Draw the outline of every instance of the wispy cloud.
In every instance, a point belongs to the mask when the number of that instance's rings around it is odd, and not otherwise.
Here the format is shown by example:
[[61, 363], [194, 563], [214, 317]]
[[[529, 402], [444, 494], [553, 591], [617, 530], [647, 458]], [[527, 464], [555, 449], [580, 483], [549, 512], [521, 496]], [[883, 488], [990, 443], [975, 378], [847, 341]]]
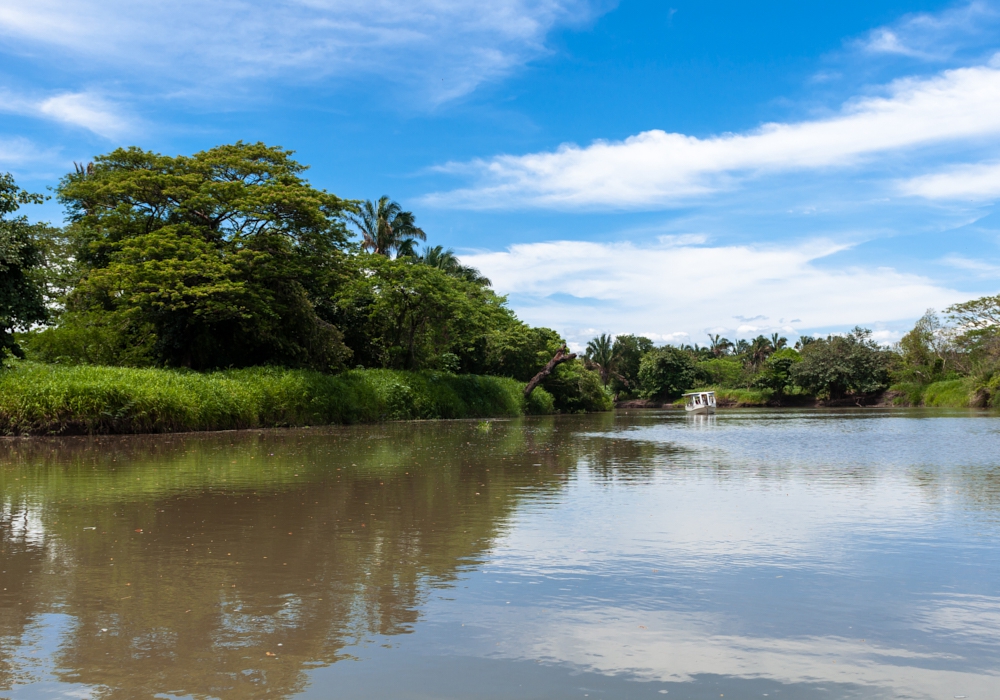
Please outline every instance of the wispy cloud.
[[612, 5], [608, 0], [498, 0], [486, 3], [469, 0], [415, 0], [405, 3], [382, 0], [279, 0], [269, 3], [229, 0], [139, 3], [122, 0], [14, 0], [0, 6], [0, 34], [9, 50], [37, 55], [40, 46], [53, 53], [45, 60], [68, 63], [76, 71], [94, 69], [102, 73], [155, 79], [171, 87], [234, 86], [251, 79], [278, 76], [294, 80], [309, 80], [317, 77], [378, 74], [384, 80], [419, 84], [430, 100], [439, 102], [460, 95], [546, 52], [545, 37], [554, 26], [585, 21]]
[[0, 170], [4, 171], [14, 169], [25, 164], [37, 162], [52, 156], [43, 152], [33, 143], [29, 140], [24, 138], [0, 139]]
[[874, 31], [869, 35], [863, 45], [866, 51], [874, 53], [887, 53], [922, 58], [930, 58], [932, 55], [905, 45], [896, 32], [883, 28]]
[[1000, 163], [991, 162], [958, 166], [939, 172], [920, 176], [903, 181], [899, 185], [900, 191], [905, 194], [932, 199], [988, 200], [1000, 197]]
[[849, 165], [887, 152], [976, 137], [1000, 135], [1000, 67], [992, 64], [946, 71], [930, 78], [898, 80], [886, 88], [885, 95], [849, 101], [835, 117], [794, 123], [770, 123], [750, 132], [704, 138], [656, 130], [644, 132], [622, 141], [598, 141], [584, 148], [570, 143], [554, 151], [517, 156], [505, 155], [486, 160], [449, 164], [441, 169], [478, 179], [473, 187], [428, 195], [427, 201], [436, 205], [485, 209], [516, 206], [556, 208], [660, 208], [736, 185], [744, 177], [757, 173], [826, 168]]
[[135, 123], [124, 116], [121, 107], [98, 95], [85, 92], [65, 92], [47, 96], [25, 96], [3, 91], [0, 95], [0, 111], [10, 113], [39, 117], [72, 126], [86, 129], [103, 137], [113, 139], [135, 132]]
[[555, 327], [577, 342], [589, 339], [594, 329], [611, 332], [640, 332], [654, 338], [703, 340], [707, 331], [744, 335], [778, 330], [783, 332], [902, 321], [918, 317], [928, 308], [941, 308], [970, 296], [940, 286], [928, 279], [887, 268], [834, 268], [819, 261], [846, 248], [825, 240], [810, 240], [790, 246], [703, 245], [670, 243], [640, 246], [629, 243], [602, 243], [561, 241], [516, 245], [504, 251], [463, 255], [461, 260], [482, 270], [501, 293], [510, 294], [520, 316], [534, 324]]
[[955, 254], [951, 254], [942, 259], [942, 263], [951, 267], [971, 273], [978, 277], [986, 279], [993, 279], [1000, 278], [1000, 265], [995, 264], [981, 259], [973, 259]]
[[928, 61], [948, 60], [958, 54], [995, 45], [995, 32], [1000, 22], [1000, 13], [991, 3], [976, 0], [935, 13], [922, 13], [908, 14], [892, 24], [876, 28], [852, 44], [867, 54], [888, 54]]

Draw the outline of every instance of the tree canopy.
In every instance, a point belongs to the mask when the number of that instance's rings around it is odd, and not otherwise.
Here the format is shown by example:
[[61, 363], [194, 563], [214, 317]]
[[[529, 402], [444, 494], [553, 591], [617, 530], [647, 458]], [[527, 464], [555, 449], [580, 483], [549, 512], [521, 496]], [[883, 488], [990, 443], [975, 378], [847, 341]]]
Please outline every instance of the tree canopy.
[[166, 156], [133, 148], [119, 149], [95, 159], [93, 166], [65, 176], [57, 190], [71, 217], [68, 232], [79, 269], [79, 282], [66, 299], [68, 312], [62, 325], [68, 329], [99, 326], [120, 357], [134, 362], [201, 369], [271, 363], [324, 369], [341, 366], [349, 354], [339, 331], [316, 313], [315, 298], [334, 278], [349, 237], [341, 218], [348, 205], [338, 197], [312, 187], [302, 176], [305, 169], [284, 149], [240, 142], [187, 156]]
[[872, 340], [870, 330], [857, 327], [850, 333], [842, 336], [830, 336], [825, 339], [819, 339], [805, 346], [801, 353], [802, 359], [790, 367], [790, 376], [796, 383], [812, 392], [835, 399], [841, 398], [848, 394], [871, 394], [883, 390], [889, 386], [893, 357], [891, 351]]
[[29, 193], [17, 187], [13, 177], [9, 174], [0, 174], [0, 361], [8, 354], [21, 356], [22, 352], [13, 335], [14, 330], [25, 330], [33, 324], [46, 320], [48, 313], [44, 301], [42, 284], [36, 273], [44, 262], [43, 252], [35, 237], [39, 227], [31, 225], [24, 216], [15, 216], [21, 205], [41, 202], [43, 196]]

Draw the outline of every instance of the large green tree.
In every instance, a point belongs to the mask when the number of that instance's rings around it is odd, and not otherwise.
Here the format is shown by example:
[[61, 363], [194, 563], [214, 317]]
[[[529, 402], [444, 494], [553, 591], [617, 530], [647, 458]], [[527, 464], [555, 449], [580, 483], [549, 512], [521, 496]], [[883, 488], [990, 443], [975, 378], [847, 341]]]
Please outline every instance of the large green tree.
[[305, 169], [283, 148], [239, 142], [187, 156], [167, 156], [134, 148], [118, 149], [63, 178], [58, 191], [72, 221], [68, 231], [80, 269], [80, 282], [69, 296], [61, 331], [70, 332], [82, 325], [100, 325], [118, 347], [119, 361], [202, 368], [267, 364], [328, 368], [340, 366], [348, 354], [339, 331], [315, 311], [316, 296], [337, 278], [349, 237], [341, 219], [350, 204], [309, 184], [302, 175]]
[[790, 366], [789, 373], [792, 381], [815, 394], [837, 399], [850, 395], [863, 395], [876, 393], [888, 387], [895, 354], [873, 341], [869, 330], [858, 327], [846, 335], [829, 337], [816, 340], [803, 347], [801, 354], [802, 360]]
[[694, 385], [696, 379], [695, 364], [689, 353], [675, 347], [668, 345], [643, 354], [638, 377], [641, 389], [640, 393], [645, 398], [672, 400], [677, 398]]
[[44, 262], [43, 252], [35, 238], [40, 227], [31, 225], [24, 216], [14, 216], [22, 204], [42, 202], [42, 196], [29, 193], [17, 187], [11, 174], [0, 174], [0, 361], [8, 354], [23, 356], [21, 351], [12, 334], [16, 330], [22, 330], [47, 318], [47, 310], [44, 303], [43, 288], [38, 273]]
[[639, 372], [641, 359], [647, 353], [654, 349], [653, 341], [645, 337], [628, 334], [616, 336], [613, 345], [612, 350], [616, 358], [616, 371], [612, 378], [612, 388], [616, 395], [626, 392], [635, 393], [639, 387]]

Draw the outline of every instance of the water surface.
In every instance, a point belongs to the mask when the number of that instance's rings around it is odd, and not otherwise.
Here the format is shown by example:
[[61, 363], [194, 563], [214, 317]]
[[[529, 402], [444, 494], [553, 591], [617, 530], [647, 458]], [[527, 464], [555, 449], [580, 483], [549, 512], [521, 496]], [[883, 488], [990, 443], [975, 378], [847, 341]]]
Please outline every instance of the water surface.
[[0, 698], [661, 698], [999, 698], [1000, 684], [1000, 418], [969, 412], [870, 409], [862, 411], [735, 411], [693, 418], [671, 412], [639, 412], [512, 421], [403, 423], [344, 428], [137, 437], [24, 440], [0, 442]]

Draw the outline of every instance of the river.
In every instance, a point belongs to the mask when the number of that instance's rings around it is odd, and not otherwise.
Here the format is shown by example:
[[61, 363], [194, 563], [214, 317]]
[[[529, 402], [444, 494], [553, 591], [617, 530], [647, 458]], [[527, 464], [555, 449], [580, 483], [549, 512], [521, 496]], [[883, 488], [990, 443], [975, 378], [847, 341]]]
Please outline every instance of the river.
[[962, 698], [990, 700], [1000, 697], [1000, 416], [963, 411], [867, 409], [863, 410], [731, 411], [705, 418], [653, 410], [488, 422], [433, 422], [182, 435], [11, 440], [0, 443], [0, 698], [444, 698], [453, 699]]

